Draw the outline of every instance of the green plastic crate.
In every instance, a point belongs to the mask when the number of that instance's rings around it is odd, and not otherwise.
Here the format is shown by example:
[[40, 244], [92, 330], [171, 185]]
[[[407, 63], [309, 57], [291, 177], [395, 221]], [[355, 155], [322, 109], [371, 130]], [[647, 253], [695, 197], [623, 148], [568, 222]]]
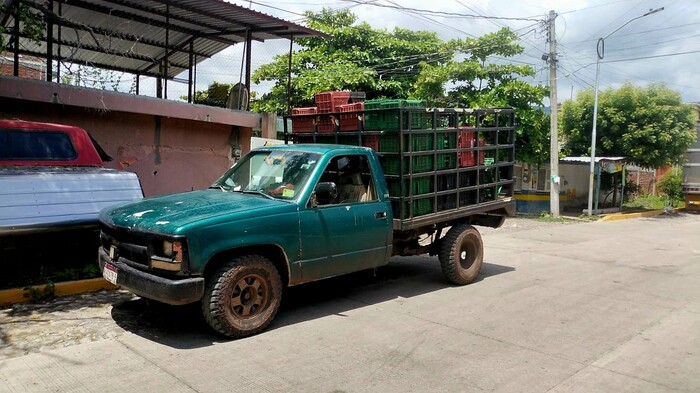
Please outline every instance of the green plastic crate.
[[[365, 130], [381, 130], [394, 131], [399, 129], [399, 108], [421, 108], [425, 106], [425, 101], [421, 100], [402, 100], [394, 99], [390, 100], [380, 99], [365, 101], [364, 109], [370, 111], [365, 114]], [[409, 125], [409, 118], [411, 122], [410, 129], [424, 129], [429, 127], [430, 120], [427, 113], [423, 112], [409, 112], [404, 112], [404, 128], [407, 129]], [[385, 110], [372, 112], [373, 109], [387, 109]]]
[[[413, 210], [413, 217], [429, 214], [433, 212], [433, 204], [431, 198], [424, 198], [412, 202]], [[398, 201], [392, 201], [392, 208], [395, 218], [404, 219], [411, 218], [409, 206], [409, 202], [405, 201], [402, 204]], [[402, 205], [405, 211], [401, 212], [401, 207]]]
[[400, 152], [400, 141], [399, 136], [395, 134], [396, 135], [381, 135], [379, 138], [379, 152]]
[[[432, 192], [432, 176], [426, 176], [424, 177], [413, 178], [412, 196], [414, 196], [427, 194]], [[397, 179], [388, 179], [388, 184], [390, 195], [396, 197], [401, 196], [406, 197], [410, 196], [409, 189], [410, 191], [410, 183], [408, 179], [403, 179], [404, 189], [402, 194], [401, 189], [401, 182]]]
[[437, 170], [452, 169], [456, 168], [457, 164], [457, 153], [437, 153], [436, 156], [436, 164]]
[[[433, 169], [433, 156], [429, 155], [422, 156], [417, 156], [413, 157], [412, 168], [412, 173], [418, 173], [432, 171]], [[408, 171], [409, 167], [406, 167], [405, 170]]]
[[446, 132], [443, 134], [438, 134], [438, 143], [441, 143], [441, 146], [438, 146], [438, 149], [453, 149], [457, 148], [457, 132]]
[[396, 175], [400, 174], [400, 160], [398, 156], [381, 156], [380, 159], [380, 163], [383, 170], [385, 174], [392, 175]]
[[412, 151], [416, 152], [433, 150], [433, 135], [429, 134], [416, 134], [414, 135], [407, 135], [403, 138], [406, 138], [404, 146], [408, 146], [409, 137], [411, 141]]

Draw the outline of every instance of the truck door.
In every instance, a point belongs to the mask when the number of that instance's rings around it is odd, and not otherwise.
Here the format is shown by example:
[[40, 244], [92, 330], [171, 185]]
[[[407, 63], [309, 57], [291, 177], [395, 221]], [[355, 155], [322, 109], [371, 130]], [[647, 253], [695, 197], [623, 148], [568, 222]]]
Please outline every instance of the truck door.
[[315, 204], [309, 201], [300, 213], [300, 237], [303, 281], [310, 281], [374, 267], [385, 264], [391, 228], [388, 216], [389, 203], [380, 201], [372, 170], [367, 155], [342, 155], [334, 157], [325, 169], [319, 182], [336, 184], [337, 194], [332, 197], [317, 198]]

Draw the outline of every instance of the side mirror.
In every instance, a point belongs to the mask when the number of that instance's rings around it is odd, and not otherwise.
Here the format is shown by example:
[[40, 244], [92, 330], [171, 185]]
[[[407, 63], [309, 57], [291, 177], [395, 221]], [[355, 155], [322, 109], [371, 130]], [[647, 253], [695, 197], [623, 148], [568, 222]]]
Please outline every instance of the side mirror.
[[311, 201], [311, 206], [315, 208], [319, 205], [325, 205], [330, 203], [337, 198], [338, 194], [337, 186], [335, 182], [321, 182], [317, 184], [317, 185], [312, 196]]

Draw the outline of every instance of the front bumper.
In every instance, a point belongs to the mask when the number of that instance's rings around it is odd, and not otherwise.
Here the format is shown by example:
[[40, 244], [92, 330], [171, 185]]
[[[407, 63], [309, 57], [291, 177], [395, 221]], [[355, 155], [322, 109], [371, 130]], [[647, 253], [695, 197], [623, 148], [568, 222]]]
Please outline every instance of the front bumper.
[[105, 263], [108, 263], [116, 268], [117, 272], [117, 284], [140, 296], [173, 305], [182, 305], [197, 302], [203, 297], [204, 291], [204, 278], [200, 277], [180, 279], [169, 279], [154, 275], [134, 268], [123, 262], [121, 257], [115, 261], [111, 260], [109, 256], [101, 246], [98, 253], [99, 266], [102, 273]]

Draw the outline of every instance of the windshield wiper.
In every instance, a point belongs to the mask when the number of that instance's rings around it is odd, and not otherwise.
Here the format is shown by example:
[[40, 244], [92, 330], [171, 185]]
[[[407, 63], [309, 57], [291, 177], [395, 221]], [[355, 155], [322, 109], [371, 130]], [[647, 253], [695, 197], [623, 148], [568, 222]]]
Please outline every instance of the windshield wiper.
[[260, 195], [272, 200], [276, 200], [277, 199], [268, 194], [258, 190], [241, 190], [241, 192], [247, 194], [251, 194]]
[[221, 185], [213, 185], [208, 188], [210, 189], [219, 189], [223, 192], [224, 192], [228, 191]]

